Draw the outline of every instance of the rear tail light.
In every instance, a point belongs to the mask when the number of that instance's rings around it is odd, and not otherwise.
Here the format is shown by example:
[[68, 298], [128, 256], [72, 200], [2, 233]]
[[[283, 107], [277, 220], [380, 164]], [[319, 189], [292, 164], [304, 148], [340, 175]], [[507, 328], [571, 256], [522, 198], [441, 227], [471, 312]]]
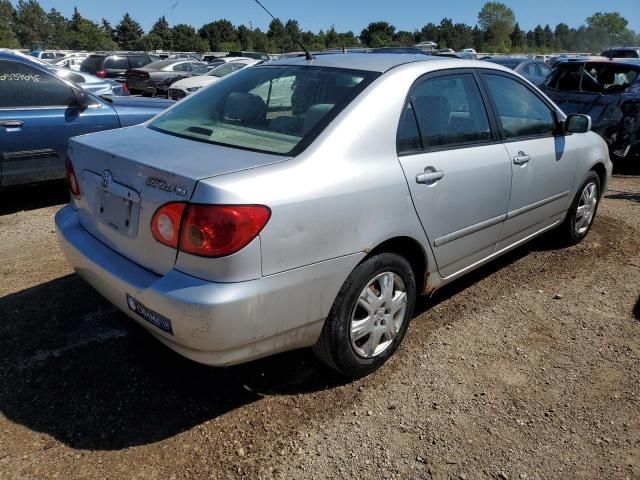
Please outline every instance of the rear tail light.
[[81, 194], [78, 181], [76, 176], [74, 170], [73, 166], [69, 158], [67, 158], [65, 163], [65, 167], [66, 175], [70, 191], [75, 198], [78, 199], [81, 197]]
[[180, 227], [183, 213], [187, 204], [183, 202], [173, 202], [164, 205], [157, 210], [152, 218], [151, 227], [154, 238], [159, 242], [173, 248], [177, 248], [180, 232]]
[[107, 74], [108, 73], [104, 70], [97, 70], [95, 74], [96, 76], [102, 78], [106, 78]]
[[152, 219], [152, 230], [154, 238], [159, 242], [174, 248], [178, 246], [180, 251], [200, 256], [211, 257], [220, 257], [230, 255], [240, 250], [252, 241], [260, 232], [269, 220], [271, 212], [268, 207], [261, 205], [206, 205], [175, 202], [164, 205], [157, 210]]

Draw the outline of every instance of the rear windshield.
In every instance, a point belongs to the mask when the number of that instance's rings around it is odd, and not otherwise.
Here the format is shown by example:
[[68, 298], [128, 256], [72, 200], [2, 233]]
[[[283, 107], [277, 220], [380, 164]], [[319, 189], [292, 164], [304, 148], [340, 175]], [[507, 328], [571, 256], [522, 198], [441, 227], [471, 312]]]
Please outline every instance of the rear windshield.
[[146, 67], [147, 68], [151, 70], [160, 70], [164, 68], [172, 65], [179, 62], [178, 61], [173, 59], [169, 60], [160, 60], [147, 64]]
[[81, 69], [84, 71], [94, 72], [98, 71], [101, 67], [102, 60], [106, 57], [95, 55], [91, 55], [84, 60], [81, 65]]
[[611, 62], [613, 63], [569, 63], [559, 65], [550, 78], [547, 84], [550, 88], [565, 91], [578, 91], [594, 93], [611, 93], [622, 92], [638, 79], [639, 68], [627, 65]]
[[514, 69], [518, 66], [520, 62], [518, 61], [501, 60], [495, 59], [491, 59], [490, 62], [498, 64], [503, 66], [507, 68]]
[[284, 155], [295, 155], [307, 146], [346, 105], [350, 103], [365, 87], [380, 74], [374, 72], [306, 66], [261, 66], [252, 68], [247, 68], [225, 78], [199, 93], [183, 100], [174, 107], [158, 117], [150, 124], [150, 128], [166, 133], [199, 141], [256, 151]]

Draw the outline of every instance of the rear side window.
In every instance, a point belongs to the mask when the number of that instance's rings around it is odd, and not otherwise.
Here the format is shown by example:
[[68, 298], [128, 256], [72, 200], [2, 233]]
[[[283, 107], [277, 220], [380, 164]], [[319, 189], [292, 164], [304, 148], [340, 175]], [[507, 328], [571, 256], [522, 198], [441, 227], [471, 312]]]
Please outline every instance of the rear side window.
[[46, 107], [67, 106], [74, 97], [73, 90], [65, 83], [54, 76], [19, 62], [0, 60], [0, 104], [0, 108], [39, 107]]
[[516, 80], [503, 76], [488, 74], [483, 74], [496, 105], [498, 115], [501, 121], [504, 134], [507, 139], [523, 137], [554, 135], [555, 127], [554, 117], [550, 108], [538, 97], [532, 91]]
[[[478, 87], [473, 74], [457, 74], [432, 78], [422, 81], [414, 86], [410, 95], [411, 109], [414, 113], [421, 139], [423, 148], [461, 145], [491, 140], [491, 131], [487, 113]], [[417, 143], [412, 137], [411, 116], [405, 108], [398, 136], [398, 150], [403, 152], [405, 148], [415, 148]]]
[[112, 56], [106, 59], [104, 65], [104, 69], [112, 69], [125, 70], [129, 69], [129, 65], [128, 61], [126, 57]]

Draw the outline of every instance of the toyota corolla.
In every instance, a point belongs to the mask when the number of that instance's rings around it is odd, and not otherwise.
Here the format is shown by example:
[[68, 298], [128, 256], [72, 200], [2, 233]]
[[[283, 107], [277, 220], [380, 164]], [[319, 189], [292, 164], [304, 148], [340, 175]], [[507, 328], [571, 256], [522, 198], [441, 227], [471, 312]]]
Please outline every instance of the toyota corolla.
[[312, 346], [321, 360], [346, 375], [361, 376], [377, 369], [397, 350], [409, 325], [417, 295], [427, 294], [548, 230], [574, 244], [586, 237], [612, 170], [606, 146], [585, 115], [565, 115], [548, 98], [519, 75], [498, 65], [468, 60], [396, 54], [339, 54], [283, 60], [243, 70], [186, 99], [144, 125], [77, 137], [71, 141], [67, 169], [72, 201], [55, 216], [62, 250], [81, 277], [170, 348], [196, 361], [216, 366], [240, 363], [290, 349]]

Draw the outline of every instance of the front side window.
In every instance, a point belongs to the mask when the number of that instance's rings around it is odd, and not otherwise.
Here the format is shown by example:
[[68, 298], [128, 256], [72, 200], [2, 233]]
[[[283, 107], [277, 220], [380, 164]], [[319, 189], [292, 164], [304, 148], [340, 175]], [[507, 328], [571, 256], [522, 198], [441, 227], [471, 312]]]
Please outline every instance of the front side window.
[[265, 66], [245, 69], [227, 77], [195, 96], [187, 98], [157, 118], [150, 124], [150, 128], [165, 133], [195, 140], [239, 148], [284, 155], [295, 155], [311, 142], [333, 118], [380, 74], [374, 72], [306, 66]]
[[[484, 106], [480, 92], [473, 75], [469, 73], [432, 78], [420, 82], [414, 86], [410, 95], [411, 109], [417, 122], [423, 148], [468, 144], [491, 140], [491, 131], [486, 110]], [[410, 111], [405, 109], [400, 127], [403, 131], [402, 140], [409, 147], [413, 149], [418, 145], [413, 136]]]
[[507, 139], [522, 137], [554, 135], [555, 127], [555, 121], [551, 109], [538, 97], [530, 90], [518, 81], [504, 76], [489, 74], [484, 74], [485, 79], [496, 104], [497, 112], [502, 124], [504, 134]]
[[68, 106], [75, 96], [71, 87], [52, 75], [19, 62], [0, 60], [0, 104], [0, 108], [45, 107]]

